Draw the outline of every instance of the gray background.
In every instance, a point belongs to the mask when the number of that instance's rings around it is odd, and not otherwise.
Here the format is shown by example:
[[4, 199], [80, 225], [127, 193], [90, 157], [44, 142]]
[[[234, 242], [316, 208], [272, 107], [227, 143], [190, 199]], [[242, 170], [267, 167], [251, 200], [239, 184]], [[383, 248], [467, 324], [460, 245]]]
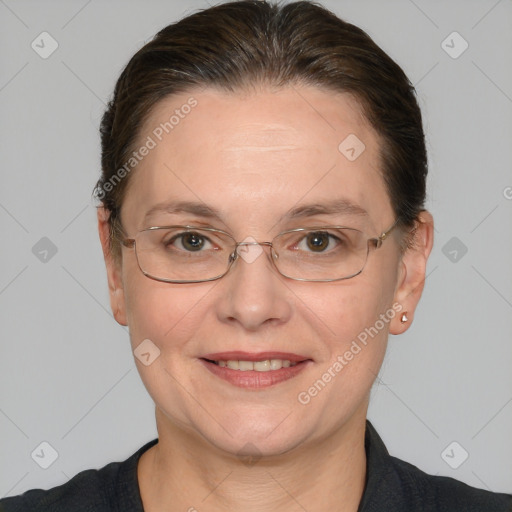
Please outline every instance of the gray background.
[[[162, 27], [196, 9], [209, 6], [206, 1], [28, 1], [0, 0], [0, 107], [1, 152], [0, 223], [2, 237], [0, 291], [1, 354], [0, 359], [0, 496], [18, 494], [32, 487], [48, 488], [66, 481], [81, 470], [124, 459], [156, 435], [152, 403], [137, 375], [126, 329], [112, 320], [91, 192], [100, 170], [98, 123], [117, 76], [132, 54]], [[369, 416], [392, 453], [433, 474], [449, 475], [477, 487], [512, 493], [512, 321], [512, 69], [512, 0], [390, 1], [325, 1], [325, 5], [342, 17], [364, 28], [403, 68], [416, 86], [424, 114], [430, 159], [429, 206], [436, 220], [436, 239], [423, 298], [411, 329], [405, 335], [391, 338], [387, 357], [373, 392]], [[42, 59], [30, 45], [45, 30], [60, 44], [50, 58]], [[45, 440], [58, 452], [58, 458], [46, 471], [30, 455]], [[455, 30], [469, 43], [469, 48], [455, 60], [440, 45]], [[446, 463], [459, 463], [463, 453], [458, 446], [442, 458], [441, 454], [454, 440], [469, 453], [469, 458], [455, 470]], [[48, 237], [58, 250], [44, 257], [42, 237]], [[452, 53], [462, 48], [460, 39], [447, 40]]]

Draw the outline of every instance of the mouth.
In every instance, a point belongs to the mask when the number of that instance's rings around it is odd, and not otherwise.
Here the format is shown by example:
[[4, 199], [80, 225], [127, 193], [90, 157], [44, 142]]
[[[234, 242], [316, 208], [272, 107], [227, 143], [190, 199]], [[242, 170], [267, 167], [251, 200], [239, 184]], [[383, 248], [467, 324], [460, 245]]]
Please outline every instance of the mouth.
[[216, 376], [238, 387], [258, 389], [274, 385], [292, 378], [299, 374], [308, 366], [314, 363], [312, 359], [297, 354], [272, 352], [264, 353], [224, 352], [226, 353], [210, 354], [200, 358], [207, 369]]
[[226, 367], [233, 370], [244, 371], [254, 371], [265, 372], [278, 370], [282, 368], [286, 368], [295, 366], [299, 363], [288, 360], [276, 359], [267, 359], [259, 361], [235, 360], [215, 360], [203, 359], [206, 361], [217, 365], [221, 367]]

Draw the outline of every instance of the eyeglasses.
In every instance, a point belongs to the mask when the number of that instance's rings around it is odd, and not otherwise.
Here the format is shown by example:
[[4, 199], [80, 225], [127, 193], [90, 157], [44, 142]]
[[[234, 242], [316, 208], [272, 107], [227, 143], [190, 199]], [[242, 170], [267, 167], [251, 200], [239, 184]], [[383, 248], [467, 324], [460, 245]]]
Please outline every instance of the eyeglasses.
[[360, 230], [343, 226], [325, 226], [291, 229], [278, 234], [271, 242], [244, 241], [239, 243], [228, 233], [219, 229], [181, 225], [151, 227], [138, 232], [135, 238], [127, 238], [119, 240], [126, 248], [134, 248], [139, 268], [146, 277], [159, 281], [173, 283], [196, 283], [217, 280], [226, 275], [239, 257], [250, 263], [255, 259], [254, 252], [249, 256], [248, 246], [266, 246], [270, 248], [270, 260], [280, 274], [292, 280], [326, 282], [348, 279], [356, 276], [362, 272], [366, 264], [371, 247], [378, 249], [398, 223], [398, 218], [391, 227], [376, 238], [369, 237]]

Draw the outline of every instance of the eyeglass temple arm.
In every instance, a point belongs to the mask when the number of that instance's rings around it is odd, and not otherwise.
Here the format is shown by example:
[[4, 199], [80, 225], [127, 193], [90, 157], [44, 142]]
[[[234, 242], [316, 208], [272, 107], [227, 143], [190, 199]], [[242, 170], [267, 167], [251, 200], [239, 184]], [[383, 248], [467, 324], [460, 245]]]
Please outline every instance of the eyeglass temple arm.
[[392, 225], [392, 226], [382, 233], [379, 237], [375, 239], [376, 241], [376, 246], [379, 247], [382, 243], [390, 234], [397, 226], [399, 223], [400, 218], [397, 218]]
[[122, 245], [128, 248], [130, 248], [134, 247], [135, 243], [135, 239], [131, 239], [127, 238], [125, 239], [121, 239], [120, 242]]
[[114, 220], [113, 230], [112, 237], [111, 235], [112, 240], [116, 240], [124, 246], [128, 248], [133, 248], [135, 244], [135, 239], [126, 237], [126, 233], [123, 227], [117, 219]]

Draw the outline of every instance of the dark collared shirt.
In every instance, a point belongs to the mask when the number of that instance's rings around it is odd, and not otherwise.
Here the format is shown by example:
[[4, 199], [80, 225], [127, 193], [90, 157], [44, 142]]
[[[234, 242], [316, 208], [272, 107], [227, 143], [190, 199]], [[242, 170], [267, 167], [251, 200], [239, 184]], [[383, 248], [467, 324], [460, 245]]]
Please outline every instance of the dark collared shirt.
[[[357, 512], [512, 512], [512, 495], [490, 492], [469, 486], [452, 478], [428, 475], [412, 465], [389, 455], [387, 450], [381, 439], [369, 421], [367, 421], [365, 437], [365, 447], [367, 458], [367, 476], [364, 494]], [[47, 490], [34, 489], [17, 496], [0, 500], [0, 512], [143, 512], [143, 508], [137, 478], [137, 464], [141, 455], [159, 441], [155, 439], [145, 445], [124, 462], [111, 463], [99, 470], [87, 470], [80, 473], [63, 485]]]

